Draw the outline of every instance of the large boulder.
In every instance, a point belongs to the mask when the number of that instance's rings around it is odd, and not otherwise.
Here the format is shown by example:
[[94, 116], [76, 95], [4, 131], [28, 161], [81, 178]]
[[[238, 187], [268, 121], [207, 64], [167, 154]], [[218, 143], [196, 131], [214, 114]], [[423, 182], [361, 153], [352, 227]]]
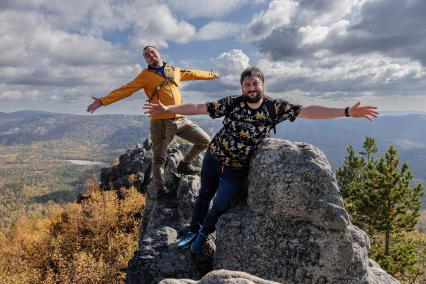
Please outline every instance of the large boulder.
[[332, 170], [324, 154], [312, 145], [268, 138], [251, 159], [247, 205], [236, 207], [220, 219], [217, 226], [216, 252], [214, 264], [214, 268], [244, 271], [266, 279], [287, 283], [399, 283], [394, 278], [379, 269], [370, 269], [368, 260], [369, 240], [367, 235], [357, 227], [351, 225]]

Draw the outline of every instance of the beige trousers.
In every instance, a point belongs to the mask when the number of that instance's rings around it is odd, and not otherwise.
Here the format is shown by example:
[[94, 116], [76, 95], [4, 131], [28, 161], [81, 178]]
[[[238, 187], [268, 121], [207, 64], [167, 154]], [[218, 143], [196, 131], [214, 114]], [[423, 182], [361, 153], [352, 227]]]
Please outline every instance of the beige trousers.
[[153, 149], [152, 172], [154, 186], [159, 189], [163, 187], [165, 183], [164, 178], [164, 166], [166, 159], [168, 145], [176, 135], [192, 143], [193, 145], [183, 160], [185, 162], [190, 162], [200, 153], [207, 148], [210, 141], [210, 138], [206, 132], [192, 121], [184, 117], [180, 117], [173, 119], [165, 119], [151, 120], [150, 125], [151, 137]]

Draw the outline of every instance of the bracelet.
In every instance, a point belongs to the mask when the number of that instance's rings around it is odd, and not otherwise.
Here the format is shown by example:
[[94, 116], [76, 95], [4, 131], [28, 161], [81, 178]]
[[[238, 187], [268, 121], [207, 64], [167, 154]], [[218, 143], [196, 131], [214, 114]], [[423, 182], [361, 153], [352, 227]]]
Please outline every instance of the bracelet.
[[345, 111], [345, 115], [346, 117], [350, 117], [349, 112], [349, 108], [351, 107], [346, 107], [344, 113]]

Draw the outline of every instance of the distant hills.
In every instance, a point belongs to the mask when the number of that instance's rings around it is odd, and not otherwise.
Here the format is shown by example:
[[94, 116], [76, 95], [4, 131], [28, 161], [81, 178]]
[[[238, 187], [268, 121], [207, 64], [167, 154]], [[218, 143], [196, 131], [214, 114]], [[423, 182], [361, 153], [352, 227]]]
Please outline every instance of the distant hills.
[[55, 113], [32, 111], [22, 111], [10, 113], [0, 113], [0, 145], [29, 144], [35, 141], [41, 141], [67, 139], [88, 143], [95, 143], [106, 144], [114, 148], [131, 146], [139, 142], [144, 138], [148, 136], [149, 130], [149, 120], [143, 116], [119, 115], [78, 115]]
[[[343, 163], [348, 145], [352, 145], [359, 151], [366, 136], [375, 137], [379, 150], [379, 154], [383, 154], [391, 144], [396, 146], [402, 161], [407, 161], [416, 179], [425, 183], [426, 179], [426, 115], [383, 116], [372, 122], [365, 120], [344, 118], [329, 120], [297, 120], [292, 123], [286, 122], [277, 126], [277, 134], [271, 136], [287, 139], [293, 141], [302, 141], [313, 144], [325, 152], [334, 169]], [[149, 136], [149, 120], [146, 116], [124, 115], [78, 115], [32, 111], [21, 111], [9, 113], [0, 113], [0, 145], [29, 144], [34, 141], [42, 141], [64, 139], [71, 139], [77, 142], [106, 144], [112, 148], [131, 147]], [[212, 136], [221, 125], [221, 120], [214, 120], [207, 118], [196, 118], [195, 120]]]

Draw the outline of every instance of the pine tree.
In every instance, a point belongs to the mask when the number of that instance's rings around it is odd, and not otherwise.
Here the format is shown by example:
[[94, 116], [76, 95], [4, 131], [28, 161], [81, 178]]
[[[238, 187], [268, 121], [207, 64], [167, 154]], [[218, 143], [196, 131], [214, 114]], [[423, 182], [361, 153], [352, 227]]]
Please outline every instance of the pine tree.
[[363, 151], [360, 152], [360, 154], [366, 156], [366, 158], [367, 162], [372, 161], [373, 157], [373, 156], [377, 151], [377, 147], [375, 141], [375, 139], [371, 137], [366, 137], [366, 138], [363, 144]]
[[418, 184], [411, 188], [412, 175], [407, 164], [403, 163], [399, 170], [398, 166], [400, 159], [395, 148], [391, 145], [386, 154], [377, 161], [373, 158], [377, 150], [374, 138], [366, 137], [363, 146], [363, 150], [357, 155], [352, 146], [348, 146], [348, 155], [342, 167], [337, 170], [336, 174], [345, 204], [353, 223], [368, 232], [372, 243], [371, 256], [389, 272], [400, 276], [413, 269], [416, 259], [412, 241], [401, 236], [413, 230], [419, 218], [419, 212], [421, 204], [420, 198], [423, 193], [423, 184]]
[[351, 217], [351, 222], [363, 229], [368, 222], [365, 219], [367, 214], [368, 208], [366, 208], [365, 204], [368, 200], [369, 192], [366, 192], [366, 186], [367, 170], [369, 166], [374, 168], [375, 162], [373, 155], [378, 151], [375, 143], [375, 139], [367, 136], [363, 144], [363, 150], [358, 155], [352, 146], [349, 146], [347, 150], [348, 154], [342, 167], [337, 169], [336, 174], [340, 189], [345, 202], [345, 206]]
[[355, 151], [352, 146], [349, 146], [347, 150], [348, 154], [346, 158], [342, 167], [337, 169], [336, 174], [339, 186], [343, 197], [345, 201], [345, 206], [349, 213], [351, 217], [352, 222], [356, 225], [362, 228], [362, 223], [360, 219], [363, 215], [359, 215], [359, 202], [364, 190], [365, 162], [363, 157], [358, 155]]
[[418, 221], [421, 204], [420, 198], [423, 193], [423, 188], [422, 184], [417, 184], [413, 189], [410, 186], [412, 175], [407, 164], [404, 163], [399, 171], [398, 166], [400, 159], [394, 146], [390, 146], [385, 156], [381, 158], [377, 165], [368, 167], [368, 177], [366, 180], [366, 187], [369, 191], [365, 206], [371, 209], [368, 219], [370, 231], [385, 232], [385, 242], [384, 255], [389, 256], [389, 249], [391, 233], [399, 233], [402, 231], [412, 231]]

